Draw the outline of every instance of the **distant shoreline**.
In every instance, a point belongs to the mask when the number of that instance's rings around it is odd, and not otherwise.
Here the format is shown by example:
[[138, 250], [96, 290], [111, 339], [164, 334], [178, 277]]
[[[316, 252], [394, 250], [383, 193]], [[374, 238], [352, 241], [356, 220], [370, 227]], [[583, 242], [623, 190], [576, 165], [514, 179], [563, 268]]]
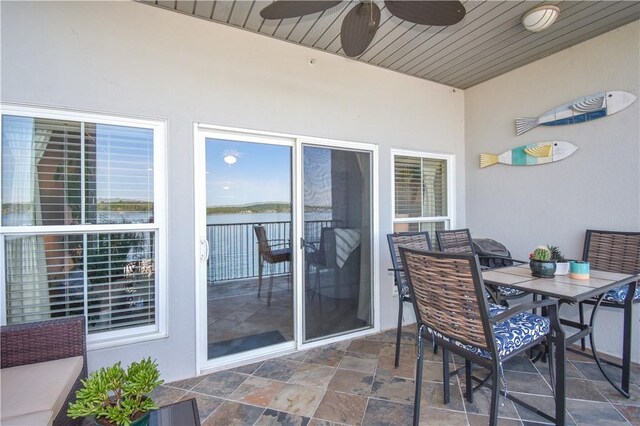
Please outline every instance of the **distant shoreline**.
[[291, 206], [287, 203], [262, 203], [260, 204], [228, 206], [207, 206], [207, 215], [214, 214], [247, 214], [270, 213], [291, 213]]
[[[290, 204], [280, 203], [266, 203], [264, 204], [259, 204], [235, 206], [209, 206], [206, 211], [207, 215], [230, 214], [251, 214], [274, 213], [290, 213], [292, 212]], [[304, 208], [315, 211], [330, 211], [331, 207], [317, 206], [307, 206]]]

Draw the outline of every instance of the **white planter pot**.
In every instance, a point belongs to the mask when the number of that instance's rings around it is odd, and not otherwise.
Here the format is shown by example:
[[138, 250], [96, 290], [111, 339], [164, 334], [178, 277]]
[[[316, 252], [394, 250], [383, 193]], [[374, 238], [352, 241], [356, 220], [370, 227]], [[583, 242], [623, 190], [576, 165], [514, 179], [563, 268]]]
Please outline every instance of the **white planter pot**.
[[556, 270], [555, 275], [568, 275], [570, 271], [570, 262], [557, 262], [556, 265]]

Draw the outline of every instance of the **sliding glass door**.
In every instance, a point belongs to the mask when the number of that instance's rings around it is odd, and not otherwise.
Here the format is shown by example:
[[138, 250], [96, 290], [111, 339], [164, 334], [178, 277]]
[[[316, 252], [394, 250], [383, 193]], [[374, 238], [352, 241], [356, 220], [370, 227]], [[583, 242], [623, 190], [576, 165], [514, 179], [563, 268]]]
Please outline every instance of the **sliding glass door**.
[[196, 172], [196, 225], [198, 232], [198, 286], [199, 366], [206, 369], [303, 348], [314, 342], [372, 328], [374, 322], [372, 263], [374, 150], [363, 144], [340, 144], [333, 141], [308, 142], [289, 137], [219, 129], [197, 128]]
[[371, 203], [372, 187], [371, 152], [332, 148], [322, 146], [304, 145], [302, 149], [303, 167], [304, 253], [304, 342], [311, 341], [370, 327], [372, 323], [372, 276], [371, 272], [372, 246], [372, 207]]
[[286, 145], [211, 138], [205, 138], [206, 162], [206, 232], [209, 249], [207, 260], [207, 360], [262, 348], [294, 340], [294, 326], [291, 229], [292, 221], [292, 147]]

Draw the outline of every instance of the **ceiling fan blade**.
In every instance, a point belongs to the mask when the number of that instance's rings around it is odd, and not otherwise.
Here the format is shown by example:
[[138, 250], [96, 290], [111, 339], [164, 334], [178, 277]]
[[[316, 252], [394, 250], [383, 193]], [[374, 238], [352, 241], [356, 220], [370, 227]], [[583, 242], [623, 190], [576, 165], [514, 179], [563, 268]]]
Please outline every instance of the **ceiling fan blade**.
[[283, 19], [302, 16], [323, 11], [332, 7], [342, 2], [342, 0], [332, 1], [323, 1], [285, 0], [278, 0], [270, 4], [260, 11], [261, 17], [265, 19]]
[[363, 2], [354, 6], [344, 18], [341, 29], [341, 41], [342, 47], [346, 55], [350, 57], [358, 56], [364, 52], [371, 42], [375, 35], [379, 25], [381, 15], [379, 7], [374, 2]]
[[421, 1], [385, 0], [385, 4], [389, 12], [401, 19], [414, 23], [432, 26], [446, 26], [455, 24], [459, 22], [464, 18], [466, 11], [461, 2], [456, 0], [434, 1]]

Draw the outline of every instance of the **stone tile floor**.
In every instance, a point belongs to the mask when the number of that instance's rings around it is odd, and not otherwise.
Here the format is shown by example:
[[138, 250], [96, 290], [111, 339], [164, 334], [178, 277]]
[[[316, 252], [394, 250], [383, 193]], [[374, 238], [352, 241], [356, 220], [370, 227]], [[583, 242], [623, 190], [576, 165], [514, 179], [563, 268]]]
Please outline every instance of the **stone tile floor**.
[[[216, 425], [410, 425], [412, 421], [415, 359], [415, 327], [406, 327], [403, 333], [400, 366], [394, 369], [395, 329], [358, 339], [337, 343], [266, 361], [163, 385], [154, 391], [152, 396], [159, 406], [187, 398], [196, 398], [202, 425]], [[589, 358], [570, 353], [567, 365], [568, 425], [640, 425], [640, 366], [633, 365], [631, 399], [625, 399], [612, 388]], [[474, 403], [470, 404], [463, 398], [464, 378], [451, 378], [451, 403], [445, 406], [442, 401], [441, 356], [427, 350], [424, 363], [421, 424], [436, 425], [488, 425], [490, 391], [485, 388], [474, 392]], [[546, 364], [532, 363], [523, 355], [507, 362], [503, 368], [508, 391], [531, 403], [553, 413], [553, 402]], [[534, 413], [503, 399], [504, 403], [500, 409], [500, 425], [539, 425], [546, 421]], [[451, 368], [462, 366], [461, 359], [451, 358]]]

